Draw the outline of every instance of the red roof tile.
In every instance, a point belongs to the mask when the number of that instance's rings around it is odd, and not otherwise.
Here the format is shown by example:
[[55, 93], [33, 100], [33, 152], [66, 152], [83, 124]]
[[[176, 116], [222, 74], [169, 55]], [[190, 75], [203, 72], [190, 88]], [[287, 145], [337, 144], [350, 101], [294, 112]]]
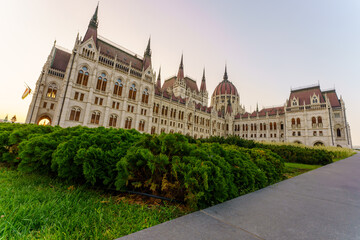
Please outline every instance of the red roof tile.
[[132, 67], [137, 69], [141, 72], [143, 65], [143, 60], [140, 59], [106, 42], [100, 39], [98, 39], [97, 43], [100, 50], [101, 54], [108, 56], [114, 59], [117, 55], [117, 60], [118, 60], [126, 64], [130, 64], [130, 61]]
[[327, 94], [326, 95], [329, 99], [330, 103], [332, 107], [339, 107], [341, 106], [340, 102], [338, 98], [335, 90], [333, 90], [329, 91], [322, 92], [323, 94]]
[[239, 96], [238, 92], [236, 88], [231, 82], [227, 80], [223, 80], [223, 81], [219, 83], [217, 87], [215, 89], [212, 96], [228, 94]]
[[51, 68], [59, 70], [65, 72], [69, 62], [71, 55], [70, 53], [64, 51], [57, 48], [56, 47], [54, 57], [51, 66]]
[[291, 107], [292, 99], [293, 101], [294, 97], [299, 100], [299, 105], [303, 105], [305, 101], [306, 106], [307, 104], [308, 106], [311, 102], [311, 98], [313, 97], [314, 93], [315, 95], [320, 97], [320, 103], [325, 103], [325, 101], [323, 97], [319, 86], [317, 86], [313, 87], [305, 88], [297, 90], [292, 90], [290, 94], [288, 105], [288, 107]]

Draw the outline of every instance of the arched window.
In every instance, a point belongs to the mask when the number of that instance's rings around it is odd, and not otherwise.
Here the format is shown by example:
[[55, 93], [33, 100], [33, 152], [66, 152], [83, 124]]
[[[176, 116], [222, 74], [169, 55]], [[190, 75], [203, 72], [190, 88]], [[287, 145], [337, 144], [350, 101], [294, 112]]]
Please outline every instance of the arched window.
[[265, 123], [263, 124], [264, 130], [266, 130], [266, 124]]
[[129, 94], [128, 98], [134, 100], [136, 99], [136, 92], [137, 90], [135, 84], [132, 84], [129, 90]]
[[151, 134], [155, 134], [156, 129], [157, 128], [153, 126], [151, 129]]
[[273, 124], [274, 130], [277, 130], [277, 126], [275, 121]]
[[51, 83], [50, 85], [49, 83], [47, 94], [46, 96], [49, 98], [53, 98], [54, 99], [56, 98], [57, 88], [56, 84], [55, 83]]
[[139, 123], [138, 131], [139, 130], [140, 131], [144, 131], [145, 123], [144, 119], [143, 121], [142, 119]]
[[261, 122], [260, 125], [260, 130], [263, 130], [263, 126]]
[[322, 124], [322, 117], [320, 116], [318, 116], [318, 124]]
[[292, 118], [291, 122], [293, 126], [294, 124], [295, 126], [295, 118]]
[[144, 103], [148, 103], [149, 93], [147, 88], [143, 91], [142, 98], [142, 102]]
[[105, 91], [106, 89], [107, 80], [106, 75], [107, 74], [103, 73], [98, 77], [98, 79], [96, 87], [97, 90]]
[[270, 124], [270, 130], [274, 129], [273, 128], [273, 126], [271, 122], [270, 122], [269, 126]]
[[338, 127], [336, 131], [337, 133], [337, 137], [341, 137], [341, 129], [339, 128]]
[[300, 118], [298, 118], [296, 119], [297, 125], [299, 125], [301, 124]]
[[316, 117], [312, 117], [312, 124], [316, 124]]
[[248, 131], [248, 124], [246, 124], [246, 131]]
[[253, 131], [254, 130], [253, 125], [252, 123], [251, 125], [251, 131]]
[[122, 94], [123, 85], [121, 79], [117, 79], [117, 81], [115, 82], [113, 94], [119, 96], [123, 95]]
[[90, 123], [95, 124], [99, 124], [100, 116], [100, 112], [96, 111], [95, 110], [92, 114]]
[[89, 73], [87, 67], [83, 66], [85, 67], [81, 67], [83, 68], [79, 70], [77, 79], [76, 83], [79, 84], [84, 85], [82, 86], [87, 86], [88, 81], [89, 77]]
[[294, 97], [292, 104], [293, 106], [297, 106], [298, 104], [297, 105], [297, 101]]
[[257, 125], [258, 124], [254, 123], [254, 128], [255, 132], [257, 129]]
[[127, 129], [131, 129], [132, 120], [129, 116], [127, 119], [126, 117], [125, 123], [125, 127], [123, 128]]
[[110, 127], [116, 127], [117, 121], [117, 116], [115, 114], [111, 114], [113, 115], [110, 115], [109, 124]]
[[313, 96], [312, 103], [314, 104], [318, 103], [318, 98], [315, 96]]
[[69, 120], [72, 121], [79, 121], [81, 111], [80, 108], [76, 107], [75, 107], [71, 109], [70, 116]]

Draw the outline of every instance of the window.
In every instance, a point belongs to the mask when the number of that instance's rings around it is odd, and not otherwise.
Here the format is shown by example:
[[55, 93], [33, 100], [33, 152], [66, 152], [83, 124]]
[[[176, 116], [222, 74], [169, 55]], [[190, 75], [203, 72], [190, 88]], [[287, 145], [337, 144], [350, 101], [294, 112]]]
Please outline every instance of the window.
[[103, 103], [103, 98], [95, 97], [94, 105], [95, 104], [102, 105]]
[[296, 132], [292, 132], [292, 136], [296, 136]]
[[74, 97], [75, 100], [78, 100], [83, 101], [84, 97], [84, 94], [83, 93], [75, 92]]
[[117, 79], [117, 81], [115, 82], [113, 94], [119, 96], [123, 95], [122, 94], [123, 85], [121, 79]]
[[322, 124], [322, 117], [320, 116], [318, 116], [318, 124]]
[[134, 100], [136, 99], [136, 92], [137, 90], [135, 84], [132, 84], [129, 90], [129, 94], [128, 98]]
[[298, 136], [301, 136], [301, 132], [299, 130], [298, 132]]
[[261, 122], [260, 124], [260, 130], [262, 131], [263, 130], [263, 126]]
[[317, 132], [315, 131], [313, 131], [313, 136], [317, 136]]
[[295, 118], [292, 118], [291, 123], [293, 125], [295, 125]]
[[319, 131], [319, 136], [323, 136], [323, 131]]
[[277, 130], [276, 122], [273, 123], [274, 130]]
[[280, 124], [281, 130], [284, 130], [284, 125], [282, 121]]
[[299, 126], [301, 122], [299, 117], [298, 119], [297, 117], [296, 121], [298, 126]]
[[139, 131], [144, 131], [145, 125], [145, 121], [143, 120], [142, 119], [139, 123]]
[[270, 122], [269, 126], [270, 124], [270, 130], [273, 130], [273, 126], [271, 122]]
[[44, 102], [43, 104], [43, 108], [46, 108], [47, 104], [47, 102]]
[[78, 73], [77, 82], [75, 83], [85, 86], [87, 86], [89, 75], [87, 67], [83, 66], [81, 70], [80, 69]]
[[297, 106], [298, 104], [296, 99], [294, 97], [292, 104], [293, 106]]
[[80, 108], [76, 107], [75, 107], [71, 109], [70, 116], [69, 120], [72, 121], [79, 121], [81, 111]]
[[128, 117], [127, 119], [126, 117], [125, 123], [125, 127], [123, 128], [127, 129], [131, 129], [132, 119]]
[[151, 134], [155, 134], [156, 128], [157, 127], [152, 127], [151, 130]]
[[113, 115], [110, 115], [109, 124], [110, 127], [116, 127], [117, 121], [117, 116], [115, 114], [111, 114]]
[[96, 87], [97, 90], [105, 91], [106, 89], [107, 80], [106, 75], [107, 74], [103, 73], [98, 77], [98, 79]]
[[265, 123], [263, 124], [264, 130], [266, 130], [266, 124]]
[[148, 89], [146, 89], [143, 91], [142, 98], [142, 102], [144, 103], [148, 103], [149, 94]]
[[313, 96], [312, 103], [314, 104], [318, 103], [318, 98], [315, 96]]
[[100, 116], [100, 112], [96, 111], [95, 110], [92, 114], [90, 123], [95, 124], [99, 124]]
[[340, 118], [340, 113], [334, 113], [334, 117], [336, 118]]
[[337, 133], [337, 137], [341, 137], [341, 129], [339, 128], [338, 127], [336, 131]]
[[54, 103], [51, 103], [50, 108], [52, 111], [54, 108]]
[[77, 100], [79, 95], [79, 92], [75, 92], [74, 99]]
[[316, 117], [312, 117], [312, 123], [313, 125], [316, 124]]
[[52, 83], [50, 85], [49, 83], [47, 94], [46, 96], [49, 98], [54, 98], [52, 99], [56, 98], [57, 89], [56, 84]]

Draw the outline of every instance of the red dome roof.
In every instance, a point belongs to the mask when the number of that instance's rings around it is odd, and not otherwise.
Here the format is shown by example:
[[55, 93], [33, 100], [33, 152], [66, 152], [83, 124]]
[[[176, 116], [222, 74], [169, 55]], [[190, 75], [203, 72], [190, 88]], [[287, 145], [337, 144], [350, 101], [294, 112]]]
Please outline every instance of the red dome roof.
[[215, 89], [212, 96], [223, 95], [225, 95], [226, 94], [239, 96], [238, 92], [235, 86], [230, 82], [226, 80], [223, 80], [225, 81], [220, 82], [216, 88]]
[[223, 81], [219, 83], [217, 87], [215, 89], [212, 96], [222, 95], [226, 95], [224, 94], [239, 96], [238, 92], [235, 86], [229, 81], [228, 80], [227, 69], [225, 65], [225, 71], [223, 79]]

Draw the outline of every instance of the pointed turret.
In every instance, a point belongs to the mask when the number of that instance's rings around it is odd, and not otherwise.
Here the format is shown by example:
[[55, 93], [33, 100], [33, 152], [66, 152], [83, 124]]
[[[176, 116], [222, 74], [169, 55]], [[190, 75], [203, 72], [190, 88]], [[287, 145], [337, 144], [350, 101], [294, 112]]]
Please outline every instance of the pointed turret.
[[205, 71], [205, 67], [203, 70], [203, 74], [200, 90], [202, 92], [206, 92], [206, 86]]
[[89, 23], [87, 31], [84, 38], [82, 42], [84, 42], [91, 38], [93, 38], [96, 44], [97, 39], [97, 35], [98, 21], [98, 4], [95, 11], [95, 12]]
[[177, 79], [181, 80], [184, 79], [184, 75], [183, 62], [183, 55], [182, 53], [181, 60], [177, 76]]
[[156, 87], [159, 89], [161, 89], [161, 68], [160, 66], [158, 76], [156, 84]]
[[149, 38], [148, 42], [147, 47], [144, 53], [143, 69], [144, 70], [145, 70], [150, 66], [151, 68], [151, 51], [150, 44], [151, 38]]
[[225, 70], [223, 78], [224, 81], [228, 81], [227, 69], [227, 65], [225, 65]]

